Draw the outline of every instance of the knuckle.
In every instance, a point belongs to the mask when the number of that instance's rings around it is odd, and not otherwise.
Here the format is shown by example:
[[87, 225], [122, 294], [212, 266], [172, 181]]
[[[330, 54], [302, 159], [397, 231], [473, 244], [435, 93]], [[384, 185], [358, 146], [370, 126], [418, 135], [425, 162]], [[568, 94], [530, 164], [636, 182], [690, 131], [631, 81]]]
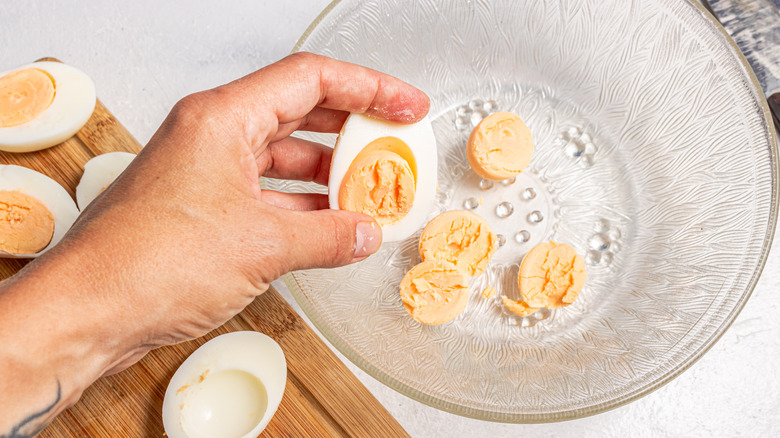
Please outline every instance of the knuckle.
[[292, 65], [294, 70], [305, 76], [311, 75], [321, 70], [327, 58], [323, 57], [323, 56], [308, 52], [297, 52], [290, 55], [286, 58]]
[[202, 110], [205, 105], [206, 96], [204, 92], [197, 92], [186, 96], [179, 100], [174, 107], [173, 112], [184, 114], [186, 115], [196, 113]]
[[206, 119], [208, 105], [204, 102], [206, 98], [202, 92], [186, 96], [177, 102], [172, 109], [169, 116], [173, 124], [177, 126], [182, 125], [188, 126], [196, 123], [200, 120]]
[[297, 63], [305, 64], [309, 64], [313, 62], [319, 58], [319, 56], [313, 53], [309, 52], [301, 51], [303, 52], [297, 52], [292, 54], [288, 56], [288, 59]]
[[223, 111], [218, 110], [224, 106], [224, 102], [226, 98], [225, 91], [221, 88], [214, 88], [216, 89], [206, 90], [188, 95], [178, 101], [171, 110], [170, 117], [175, 126], [198, 127], [216, 127], [220, 125]]
[[354, 233], [350, 224], [343, 220], [338, 219], [335, 215], [329, 214], [328, 216], [330, 223], [330, 227], [333, 231], [332, 235], [325, 235], [325, 238], [331, 240], [329, 259], [325, 262], [336, 264], [343, 264], [352, 260], [354, 252]]

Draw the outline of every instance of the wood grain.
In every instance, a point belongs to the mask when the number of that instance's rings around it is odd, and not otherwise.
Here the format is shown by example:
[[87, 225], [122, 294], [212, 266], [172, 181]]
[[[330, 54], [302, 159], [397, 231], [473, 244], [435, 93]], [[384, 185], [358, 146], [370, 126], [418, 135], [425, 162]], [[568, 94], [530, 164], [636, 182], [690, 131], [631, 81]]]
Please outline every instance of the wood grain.
[[[271, 336], [280, 344], [287, 358], [288, 374], [285, 393], [278, 411], [261, 436], [268, 437], [407, 437], [405, 431], [274, 289], [270, 288], [238, 315], [219, 328], [199, 339], [154, 350], [138, 363], [121, 373], [99, 379], [83, 395], [78, 403], [63, 413], [41, 433], [40, 437], [163, 437], [161, 410], [165, 389], [174, 372], [185, 358], [206, 341], [220, 334], [240, 330], [256, 330]], [[86, 161], [98, 154], [114, 151], [140, 152], [141, 146], [98, 100], [93, 116], [74, 137], [55, 147], [32, 153], [14, 154], [0, 151], [0, 163], [26, 166], [49, 176], [64, 186], [72, 196]], [[26, 260], [0, 259], [0, 279], [11, 276], [26, 264]]]

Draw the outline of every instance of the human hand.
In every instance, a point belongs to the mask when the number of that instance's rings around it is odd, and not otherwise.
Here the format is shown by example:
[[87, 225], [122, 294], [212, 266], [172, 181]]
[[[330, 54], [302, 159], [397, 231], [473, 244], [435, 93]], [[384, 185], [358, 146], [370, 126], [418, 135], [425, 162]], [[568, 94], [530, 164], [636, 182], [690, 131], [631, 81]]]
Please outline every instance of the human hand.
[[127, 172], [81, 218], [58, 252], [78, 251], [87, 259], [101, 260], [90, 272], [95, 282], [105, 282], [106, 271], [110, 271], [116, 301], [129, 306], [137, 321], [139, 342], [150, 347], [198, 337], [228, 320], [268, 288], [269, 282], [291, 270], [318, 267], [334, 267], [361, 260], [377, 250], [381, 242], [381, 230], [372, 218], [352, 212], [329, 210], [325, 194], [288, 194], [260, 189], [259, 176], [310, 181], [327, 185], [331, 148], [288, 136], [296, 130], [338, 133], [349, 112], [359, 112], [398, 122], [416, 122], [428, 112], [428, 98], [422, 92], [392, 77], [349, 64], [309, 54], [296, 54], [225, 86], [188, 96], [176, 105], [164, 123]]
[[[0, 326], [4, 339], [0, 357], [11, 357], [3, 371], [13, 373], [24, 370], [36, 385], [24, 387], [28, 406], [47, 406], [37, 391], [53, 394], [56, 379], [57, 400], [36, 421], [49, 421], [57, 411], [74, 402], [84, 388], [101, 375], [120, 371], [140, 359], [151, 348], [197, 337], [224, 323], [267, 289], [270, 282], [289, 270], [338, 266], [361, 260], [377, 250], [381, 242], [381, 230], [371, 217], [345, 211], [328, 210], [326, 195], [281, 193], [260, 189], [259, 176], [327, 183], [331, 148], [288, 136], [295, 131], [338, 132], [349, 112], [358, 112], [401, 123], [416, 122], [428, 112], [428, 96], [399, 80], [358, 66], [306, 53], [296, 54], [222, 87], [190, 95], [178, 103], [149, 143], [120, 178], [89, 206], [60, 244], [28, 265], [26, 269], [0, 285], [0, 311], [9, 310]], [[9, 420], [23, 417], [25, 403], [11, 403]], [[33, 332], [22, 329], [31, 325], [39, 329]], [[36, 423], [23, 423], [29, 429]]]

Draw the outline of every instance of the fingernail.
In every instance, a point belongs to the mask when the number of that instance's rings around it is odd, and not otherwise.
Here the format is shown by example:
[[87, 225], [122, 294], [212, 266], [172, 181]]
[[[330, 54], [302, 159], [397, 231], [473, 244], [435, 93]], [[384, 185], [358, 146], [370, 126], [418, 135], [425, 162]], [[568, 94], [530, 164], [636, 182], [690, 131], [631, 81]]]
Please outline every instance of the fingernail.
[[354, 256], [357, 259], [364, 258], [376, 252], [382, 244], [382, 233], [376, 222], [360, 221], [356, 227], [356, 242]]

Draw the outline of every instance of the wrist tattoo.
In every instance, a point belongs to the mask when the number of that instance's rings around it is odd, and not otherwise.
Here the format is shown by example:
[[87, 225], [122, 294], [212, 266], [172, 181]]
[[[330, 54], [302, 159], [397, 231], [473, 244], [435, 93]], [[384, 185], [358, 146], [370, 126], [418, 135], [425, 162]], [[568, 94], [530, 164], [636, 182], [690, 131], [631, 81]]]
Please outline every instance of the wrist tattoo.
[[31, 438], [38, 434], [47, 424], [46, 422], [42, 422], [42, 418], [49, 414], [61, 400], [61, 386], [59, 381], [57, 378], [57, 387], [56, 398], [52, 403], [42, 410], [31, 414], [25, 418], [18, 424], [12, 428], [7, 434], [0, 434], [0, 438]]

